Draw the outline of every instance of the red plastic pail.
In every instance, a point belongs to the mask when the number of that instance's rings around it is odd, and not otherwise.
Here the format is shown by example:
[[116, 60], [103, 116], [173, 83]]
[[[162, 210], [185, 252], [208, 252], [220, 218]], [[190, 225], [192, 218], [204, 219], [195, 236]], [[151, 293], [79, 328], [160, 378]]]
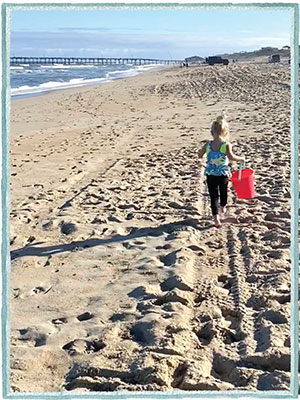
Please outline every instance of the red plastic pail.
[[241, 180], [238, 180], [238, 175], [239, 171], [235, 171], [230, 179], [232, 182], [238, 199], [249, 199], [254, 197], [255, 195], [254, 178], [254, 171], [250, 169], [242, 169], [241, 174]]

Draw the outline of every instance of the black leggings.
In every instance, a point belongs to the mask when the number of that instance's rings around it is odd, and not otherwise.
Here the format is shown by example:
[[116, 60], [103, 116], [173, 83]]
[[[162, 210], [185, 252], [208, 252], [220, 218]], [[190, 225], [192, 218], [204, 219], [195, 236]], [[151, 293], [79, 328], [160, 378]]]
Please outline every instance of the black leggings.
[[220, 203], [221, 207], [225, 207], [227, 203], [227, 193], [228, 181], [228, 177], [223, 175], [221, 176], [207, 175], [207, 181], [209, 193], [211, 201], [211, 207], [213, 216], [218, 214], [218, 203], [219, 193], [220, 195]]

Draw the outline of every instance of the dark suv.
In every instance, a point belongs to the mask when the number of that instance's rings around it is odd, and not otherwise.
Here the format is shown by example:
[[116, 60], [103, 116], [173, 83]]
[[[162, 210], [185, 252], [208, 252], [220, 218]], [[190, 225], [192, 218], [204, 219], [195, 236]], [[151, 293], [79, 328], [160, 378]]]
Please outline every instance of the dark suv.
[[274, 54], [270, 56], [269, 57], [269, 63], [273, 63], [280, 62], [280, 55], [278, 54]]
[[219, 64], [227, 65], [229, 64], [229, 60], [227, 59], [222, 59], [222, 57], [218, 56], [211, 56], [206, 58], [206, 62], [210, 65]]

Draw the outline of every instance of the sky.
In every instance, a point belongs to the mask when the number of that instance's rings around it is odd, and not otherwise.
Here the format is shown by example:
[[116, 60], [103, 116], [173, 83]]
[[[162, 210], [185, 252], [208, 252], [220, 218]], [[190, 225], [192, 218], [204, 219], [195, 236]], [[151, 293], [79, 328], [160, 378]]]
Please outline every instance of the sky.
[[157, 9], [102, 9], [89, 10], [80, 9], [20, 10], [11, 10], [11, 33], [10, 50], [11, 56], [49, 56], [82, 57], [125, 57], [148, 58], [179, 60], [192, 56], [199, 56], [204, 57], [228, 52], [256, 50], [266, 46], [279, 47], [290, 45], [290, 38], [292, 18], [292, 10], [275, 8], [271, 9], [225, 9], [187, 9], [179, 8]]

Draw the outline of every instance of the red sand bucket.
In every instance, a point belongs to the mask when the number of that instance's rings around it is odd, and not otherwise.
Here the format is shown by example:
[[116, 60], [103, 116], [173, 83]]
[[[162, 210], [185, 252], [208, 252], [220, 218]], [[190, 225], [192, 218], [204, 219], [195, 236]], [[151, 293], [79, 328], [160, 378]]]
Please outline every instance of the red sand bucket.
[[[238, 199], [249, 199], [254, 197], [255, 195], [254, 178], [254, 171], [250, 169], [241, 169], [241, 166], [239, 171], [235, 171], [230, 179], [232, 182]], [[239, 174], [240, 172], [240, 176], [239, 178]]]

